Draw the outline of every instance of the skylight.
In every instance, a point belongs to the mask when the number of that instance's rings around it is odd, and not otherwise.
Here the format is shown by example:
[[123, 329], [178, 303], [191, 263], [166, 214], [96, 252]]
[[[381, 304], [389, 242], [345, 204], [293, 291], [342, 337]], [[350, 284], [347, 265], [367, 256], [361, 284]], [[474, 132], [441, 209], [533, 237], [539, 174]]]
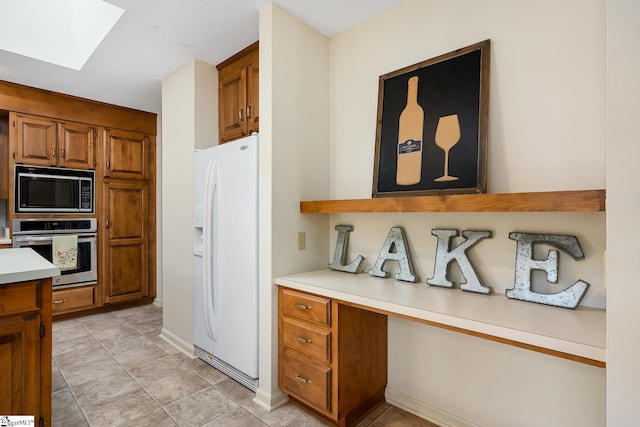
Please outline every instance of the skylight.
[[0, 49], [76, 70], [80, 70], [97, 47], [122, 15], [125, 10], [100, 0], [0, 0]]

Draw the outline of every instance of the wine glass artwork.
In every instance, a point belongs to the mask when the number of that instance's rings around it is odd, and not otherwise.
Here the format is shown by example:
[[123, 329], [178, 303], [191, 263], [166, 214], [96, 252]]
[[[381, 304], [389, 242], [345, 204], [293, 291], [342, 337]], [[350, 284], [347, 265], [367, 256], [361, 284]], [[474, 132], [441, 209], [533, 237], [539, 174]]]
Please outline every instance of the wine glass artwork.
[[444, 167], [444, 175], [434, 180], [438, 182], [455, 181], [458, 177], [448, 175], [449, 163], [449, 150], [459, 142], [460, 138], [460, 127], [457, 114], [439, 117], [435, 135], [435, 144], [445, 152]]

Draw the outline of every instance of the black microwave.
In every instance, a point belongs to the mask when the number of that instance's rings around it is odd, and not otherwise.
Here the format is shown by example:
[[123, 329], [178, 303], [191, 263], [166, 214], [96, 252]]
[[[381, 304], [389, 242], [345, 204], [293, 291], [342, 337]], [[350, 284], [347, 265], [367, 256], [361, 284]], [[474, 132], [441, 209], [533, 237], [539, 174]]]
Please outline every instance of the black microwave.
[[15, 213], [94, 213], [94, 193], [95, 172], [91, 170], [81, 170], [61, 168], [41, 167], [21, 165], [15, 165]]

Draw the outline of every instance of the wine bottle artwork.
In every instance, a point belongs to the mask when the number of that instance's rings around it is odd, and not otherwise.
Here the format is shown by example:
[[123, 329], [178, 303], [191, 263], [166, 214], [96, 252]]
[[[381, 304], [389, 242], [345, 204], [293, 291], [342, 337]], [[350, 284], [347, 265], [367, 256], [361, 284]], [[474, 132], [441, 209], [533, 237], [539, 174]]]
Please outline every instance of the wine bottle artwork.
[[405, 67], [379, 76], [378, 85], [378, 102], [372, 186], [372, 197], [418, 197], [435, 195], [483, 193], [487, 192], [487, 135], [488, 131], [490, 59], [490, 40], [486, 40]]
[[460, 141], [460, 127], [457, 114], [439, 117], [435, 135], [435, 144], [445, 152], [444, 167], [444, 175], [434, 180], [437, 182], [445, 182], [458, 180], [458, 177], [452, 176], [449, 175], [449, 151]]
[[417, 101], [418, 77], [414, 76], [408, 79], [407, 98], [407, 103], [400, 115], [399, 121], [397, 151], [396, 184], [404, 186], [417, 184], [421, 181], [422, 167], [422, 154], [424, 111]]

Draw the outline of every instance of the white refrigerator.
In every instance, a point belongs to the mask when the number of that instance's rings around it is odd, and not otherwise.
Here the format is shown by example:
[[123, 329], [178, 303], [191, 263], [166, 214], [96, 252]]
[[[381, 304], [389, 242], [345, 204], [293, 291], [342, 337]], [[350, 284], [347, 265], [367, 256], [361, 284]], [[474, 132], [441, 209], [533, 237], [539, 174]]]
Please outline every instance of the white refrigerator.
[[256, 391], [258, 380], [258, 133], [248, 137], [195, 152], [194, 225], [193, 243], [194, 265], [194, 342], [198, 357], [252, 390]]

